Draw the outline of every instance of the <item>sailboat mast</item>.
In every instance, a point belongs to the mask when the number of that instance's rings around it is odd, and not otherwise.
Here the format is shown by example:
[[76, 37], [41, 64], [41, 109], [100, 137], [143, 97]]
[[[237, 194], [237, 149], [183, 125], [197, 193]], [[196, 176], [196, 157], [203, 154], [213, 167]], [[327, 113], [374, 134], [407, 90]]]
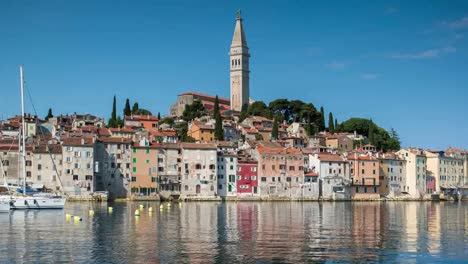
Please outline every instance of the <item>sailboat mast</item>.
[[23, 65], [20, 65], [20, 80], [21, 100], [21, 104], [22, 124], [22, 165], [23, 181], [24, 179], [23, 186], [23, 196], [27, 195], [26, 194], [26, 146], [25, 142], [26, 136], [25, 115], [24, 104], [24, 88], [23, 69]]

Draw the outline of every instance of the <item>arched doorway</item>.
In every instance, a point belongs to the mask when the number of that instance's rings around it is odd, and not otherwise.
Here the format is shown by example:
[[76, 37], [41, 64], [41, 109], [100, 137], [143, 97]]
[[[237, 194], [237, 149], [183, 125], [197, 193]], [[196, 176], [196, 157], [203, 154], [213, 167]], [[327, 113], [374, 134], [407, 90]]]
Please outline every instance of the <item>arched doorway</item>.
[[196, 185], [196, 192], [198, 195], [201, 191], [201, 186], [200, 185]]

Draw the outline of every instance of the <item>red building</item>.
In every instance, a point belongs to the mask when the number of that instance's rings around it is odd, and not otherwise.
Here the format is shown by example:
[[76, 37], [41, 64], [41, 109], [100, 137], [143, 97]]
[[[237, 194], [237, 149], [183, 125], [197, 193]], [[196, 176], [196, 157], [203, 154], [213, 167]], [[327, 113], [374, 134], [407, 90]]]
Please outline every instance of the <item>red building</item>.
[[247, 158], [240, 156], [237, 165], [237, 179], [236, 183], [237, 189], [237, 194], [240, 196], [245, 195], [249, 195], [254, 196], [258, 195], [258, 164], [255, 160]]

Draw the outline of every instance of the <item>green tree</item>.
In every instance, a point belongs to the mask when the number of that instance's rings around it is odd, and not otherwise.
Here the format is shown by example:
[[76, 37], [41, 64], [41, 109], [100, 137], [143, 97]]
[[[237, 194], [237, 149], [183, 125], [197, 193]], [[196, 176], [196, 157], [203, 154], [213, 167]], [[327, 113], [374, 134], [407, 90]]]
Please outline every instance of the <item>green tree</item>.
[[158, 113], [157, 118], [159, 120], [161, 120], [161, 116], [159, 111]]
[[395, 129], [391, 128], [390, 131], [389, 136], [390, 136], [387, 140], [386, 145], [386, 149], [395, 151], [400, 150], [400, 140], [398, 135]]
[[116, 127], [123, 127], [124, 125], [124, 120], [120, 117], [122, 116], [118, 116], [116, 120]]
[[277, 140], [278, 138], [279, 131], [277, 118], [275, 116], [272, 130], [272, 132], [271, 136], [273, 140]]
[[133, 114], [138, 115], [152, 115], [152, 112], [146, 109], [141, 108], [137, 109], [134, 113], [133, 111]]
[[337, 130], [338, 126], [338, 122], [336, 118], [335, 117], [334, 123], [335, 121], [334, 125], [335, 131]]
[[315, 124], [312, 121], [312, 114], [310, 114], [308, 118], [308, 122], [307, 127], [306, 129], [309, 136], [312, 136], [316, 134]]
[[132, 114], [138, 114], [136, 112], [138, 111], [139, 107], [138, 103], [136, 101], [133, 105], [132, 110]]
[[114, 94], [113, 101], [113, 105], [112, 110], [111, 117], [108, 122], [108, 127], [114, 128], [117, 127], [117, 123], [116, 106], [116, 97]]
[[325, 131], [326, 127], [325, 129], [325, 123], [324, 110], [323, 105], [320, 109], [320, 113], [319, 128], [320, 131]]
[[48, 113], [46, 117], [45, 118], [46, 121], [48, 121], [50, 117], [51, 119], [53, 117], [52, 110], [50, 107], [48, 110]]
[[124, 116], [130, 116], [132, 113], [130, 106], [130, 103], [128, 97], [126, 100], [125, 107], [123, 113], [124, 111]]
[[376, 141], [374, 133], [374, 125], [371, 121], [369, 124], [369, 128], [368, 137], [369, 143], [376, 146]]
[[253, 103], [248, 107], [248, 115], [251, 116], [262, 116], [268, 118], [272, 118], [272, 113], [263, 101], [257, 101]]
[[332, 112], [330, 112], [329, 115], [328, 124], [328, 128], [329, 132], [334, 133], [335, 131], [334, 121]]
[[186, 105], [184, 111], [182, 115], [182, 119], [187, 122], [189, 122], [196, 118], [202, 117], [203, 116], [207, 114], [203, 105], [199, 100], [195, 100], [191, 105]]
[[215, 127], [215, 139], [219, 141], [223, 141], [224, 140], [223, 129], [222, 118], [219, 109], [219, 101], [218, 96], [216, 96], [214, 106]]
[[187, 135], [188, 131], [188, 124], [185, 122], [184, 122], [176, 125], [176, 133], [178, 137], [181, 142], [195, 142], [195, 140], [191, 137]]
[[163, 118], [161, 121], [160, 119], [159, 125], [166, 124], [167, 124], [171, 127], [173, 126], [175, 121], [174, 118], [168, 117]]

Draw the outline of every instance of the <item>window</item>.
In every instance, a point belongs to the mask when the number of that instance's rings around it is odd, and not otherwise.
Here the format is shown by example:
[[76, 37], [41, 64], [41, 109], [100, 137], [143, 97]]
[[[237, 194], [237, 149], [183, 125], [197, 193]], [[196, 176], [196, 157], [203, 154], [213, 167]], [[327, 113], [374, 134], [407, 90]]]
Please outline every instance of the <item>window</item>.
[[281, 177], [278, 177], [278, 182], [281, 182]]
[[238, 173], [239, 172], [243, 169], [239, 166], [237, 168]]
[[209, 165], [209, 169], [214, 170], [215, 169], [215, 165], [214, 164], [210, 164], [212, 165]]
[[364, 187], [364, 193], [367, 193], [367, 187]]
[[286, 181], [288, 182], [291, 182], [291, 177], [286, 177]]
[[157, 178], [155, 177], [151, 177], [151, 182], [157, 182]]
[[241, 180], [242, 178], [242, 176], [238, 175], [237, 178], [237, 180]]
[[257, 168], [255, 167], [251, 167], [251, 171], [254, 172], [258, 171], [257, 170]]
[[377, 174], [376, 173], [376, 170], [373, 170], [373, 175]]
[[222, 185], [220, 185], [222, 184], [218, 185], [218, 189], [221, 190], [222, 190]]
[[258, 178], [255, 176], [251, 176], [251, 180], [256, 180]]
[[362, 170], [362, 174], [365, 174], [365, 170], [363, 168]]
[[230, 170], [234, 170], [234, 169], [233, 165], [230, 165]]
[[78, 163], [74, 163], [74, 168], [76, 169], [80, 168], [79, 167]]
[[263, 182], [266, 182], [266, 177], [261, 177], [261, 181]]
[[71, 170], [70, 169], [66, 169], [65, 172], [67, 174], [71, 174]]
[[229, 182], [235, 182], [235, 175], [229, 175]]
[[275, 165], [272, 165], [272, 170], [275, 170]]
[[136, 177], [134, 176], [132, 176], [131, 179], [132, 182], [136, 182]]
[[91, 157], [91, 155], [92, 157], [91, 152], [87, 151], [89, 152], [86, 152], [86, 157]]
[[73, 175], [73, 180], [78, 180], [78, 175]]
[[[91, 163], [87, 163], [87, 169], [91, 169]], [[112, 164], [114, 164], [113, 162]]]
[[27, 162], [26, 160], [26, 166], [31, 166], [32, 164], [32, 162], [28, 160]]
[[132, 162], [135, 163], [136, 163], [136, 158], [132, 158]]
[[265, 170], [265, 165], [262, 165], [262, 169]]
[[150, 149], [148, 148], [146, 148], [146, 154], [149, 154], [150, 153]]
[[146, 164], [150, 164], [148, 163], [150, 162], [147, 158], [146, 163]]
[[355, 192], [358, 193], [359, 193], [359, 186], [356, 186], [356, 188]]
[[201, 164], [196, 164], [195, 168], [198, 170], [200, 170], [202, 168]]
[[135, 148], [133, 148], [133, 153], [137, 153], [137, 149]]
[[332, 169], [330, 167], [329, 171], [329, 174], [332, 174]]
[[295, 169], [295, 167], [293, 166], [289, 166], [289, 170], [292, 171], [296, 170]]
[[90, 175], [86, 175], [85, 178], [87, 180], [92, 181], [92, 176]]
[[39, 181], [41, 181], [41, 176], [39, 174], [37, 177], [38, 182]]

